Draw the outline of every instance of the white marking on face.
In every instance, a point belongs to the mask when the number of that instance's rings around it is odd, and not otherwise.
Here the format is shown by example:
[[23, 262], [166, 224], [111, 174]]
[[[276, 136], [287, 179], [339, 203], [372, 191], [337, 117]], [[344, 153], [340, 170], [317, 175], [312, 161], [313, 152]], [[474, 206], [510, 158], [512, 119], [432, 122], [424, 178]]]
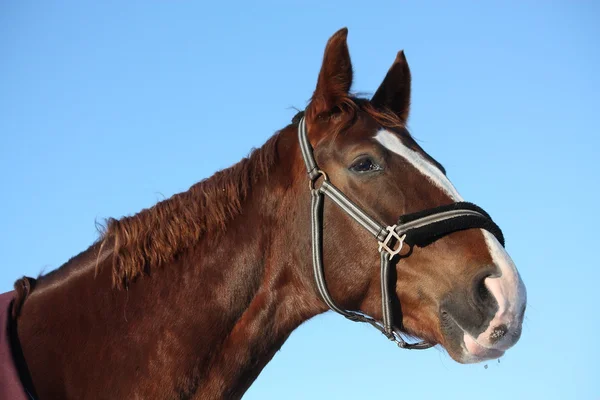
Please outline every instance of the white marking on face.
[[[520, 315], [526, 302], [526, 290], [514, 263], [496, 237], [486, 230], [482, 230], [488, 250], [493, 262], [501, 272], [501, 276], [486, 278], [485, 285], [498, 303], [498, 309], [487, 329], [475, 339], [465, 332], [465, 344], [468, 351], [476, 355], [478, 347], [488, 350], [492, 349], [503, 350], [511, 346], [515, 342], [511, 335], [522, 327], [518, 326], [521, 320]], [[377, 141], [389, 150], [399, 155], [409, 162], [423, 175], [436, 186], [444, 191], [454, 201], [463, 201], [463, 199], [449, 180], [436, 166], [419, 153], [405, 146], [397, 135], [385, 129], [380, 129], [374, 137]], [[495, 328], [501, 325], [506, 325], [509, 331], [502, 339], [495, 343], [490, 340]]]
[[[477, 337], [477, 342], [484, 346], [499, 349], [508, 348], [513, 344], [514, 340], [510, 337], [510, 333], [517, 331], [522, 327], [516, 326], [521, 322], [520, 313], [522, 312], [527, 300], [526, 289], [513, 261], [506, 251], [498, 241], [495, 236], [486, 231], [482, 231], [494, 264], [499, 268], [502, 276], [496, 277], [489, 277], [485, 279], [485, 285], [496, 300], [498, 305], [498, 309], [487, 329]], [[501, 325], [507, 325], [508, 332], [497, 344], [490, 341], [495, 328]]]
[[419, 153], [405, 146], [397, 135], [385, 129], [381, 129], [377, 133], [374, 138], [382, 145], [391, 151], [399, 155], [403, 158], [408, 161], [423, 175], [436, 186], [440, 188], [455, 201], [463, 201], [463, 199], [447, 177], [443, 174], [441, 170]]

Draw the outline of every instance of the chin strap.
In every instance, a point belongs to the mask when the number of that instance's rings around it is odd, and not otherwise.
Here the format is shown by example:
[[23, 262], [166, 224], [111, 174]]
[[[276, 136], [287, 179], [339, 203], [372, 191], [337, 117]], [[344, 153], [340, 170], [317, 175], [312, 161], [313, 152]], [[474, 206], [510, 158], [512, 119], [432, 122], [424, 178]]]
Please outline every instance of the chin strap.
[[[395, 284], [391, 277], [391, 268], [400, 257], [399, 254], [405, 242], [411, 246], [415, 245], [423, 247], [448, 234], [456, 231], [474, 228], [486, 229], [496, 236], [504, 246], [504, 241], [501, 230], [482, 209], [471, 203], [460, 202], [401, 216], [397, 224], [389, 226], [382, 225], [354, 203], [330, 182], [325, 172], [319, 170], [313, 155], [313, 151], [307, 136], [305, 118], [299, 121], [298, 132], [300, 147], [308, 173], [311, 195], [311, 218], [313, 270], [318, 291], [329, 308], [352, 321], [369, 323], [400, 347], [408, 349], [426, 349], [434, 345], [424, 341], [416, 343], [407, 343], [401, 336], [401, 329], [394, 323], [392, 301], [395, 294]], [[331, 296], [326, 284], [322, 257], [323, 235], [323, 208], [325, 195], [369, 232], [377, 240], [381, 269], [380, 273], [381, 283], [383, 321], [381, 322], [361, 312], [346, 310], [338, 306]], [[315, 183], [322, 178], [320, 187], [315, 187]]]

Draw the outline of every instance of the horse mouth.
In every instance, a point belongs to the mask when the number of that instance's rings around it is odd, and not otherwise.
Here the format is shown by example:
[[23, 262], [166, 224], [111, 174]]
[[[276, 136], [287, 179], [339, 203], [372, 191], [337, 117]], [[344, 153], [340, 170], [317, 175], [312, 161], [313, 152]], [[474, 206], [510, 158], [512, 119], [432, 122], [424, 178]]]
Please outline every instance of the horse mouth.
[[509, 346], [500, 348], [488, 347], [483, 345], [477, 341], [478, 340], [460, 326], [450, 314], [446, 313], [442, 313], [441, 323], [446, 343], [445, 347], [451, 357], [456, 361], [463, 364], [479, 363], [487, 360], [496, 359], [502, 357]]
[[463, 352], [463, 360], [460, 362], [467, 363], [475, 363], [487, 360], [499, 358], [504, 355], [505, 351], [499, 349], [489, 348], [484, 346], [477, 342], [477, 340], [467, 332], [464, 332], [463, 343], [462, 342]]

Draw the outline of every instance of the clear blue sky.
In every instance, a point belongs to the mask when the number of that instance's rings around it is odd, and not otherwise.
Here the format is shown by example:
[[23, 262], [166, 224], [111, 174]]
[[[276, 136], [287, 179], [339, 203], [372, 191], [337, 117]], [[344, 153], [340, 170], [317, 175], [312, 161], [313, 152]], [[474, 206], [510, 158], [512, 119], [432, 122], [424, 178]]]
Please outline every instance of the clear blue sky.
[[16, 277], [52, 270], [93, 242], [98, 235], [93, 221], [135, 213], [238, 161], [292, 119], [294, 107], [302, 108], [313, 91], [326, 39], [338, 29], [347, 25], [355, 73], [355, 90], [373, 93], [399, 49], [405, 49], [413, 74], [413, 107], [409, 127], [426, 150], [446, 166], [450, 178], [463, 196], [487, 209], [505, 231], [507, 246], [528, 288], [529, 308], [521, 341], [498, 362], [463, 367], [438, 350], [414, 352], [398, 350], [375, 331], [328, 313], [303, 324], [291, 337], [247, 393], [245, 399], [363, 399], [385, 396], [389, 398], [502, 399], [598, 399], [600, 395], [599, 304], [598, 217], [600, 81], [600, 8], [597, 2], [430, 2], [311, 1], [259, 2], [121, 1], [91, 2], [79, 1], [4, 1], [0, 6], [0, 291], [10, 290]]

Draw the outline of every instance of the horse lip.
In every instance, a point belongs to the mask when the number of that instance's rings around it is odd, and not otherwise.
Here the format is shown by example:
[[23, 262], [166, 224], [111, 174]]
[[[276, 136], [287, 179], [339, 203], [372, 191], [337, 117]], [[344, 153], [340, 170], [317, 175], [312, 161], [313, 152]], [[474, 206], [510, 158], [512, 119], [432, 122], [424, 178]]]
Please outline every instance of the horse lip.
[[485, 360], [498, 358], [504, 355], [505, 351], [503, 350], [493, 348], [489, 348], [482, 345], [472, 336], [465, 332], [463, 339], [463, 351], [468, 354], [469, 361], [474, 362], [484, 361]]
[[443, 319], [453, 324], [457, 328], [458, 328], [462, 334], [462, 335], [455, 338], [461, 340], [460, 347], [462, 353], [455, 359], [460, 362], [465, 364], [476, 363], [492, 359], [497, 359], [504, 355], [506, 348], [502, 349], [501, 348], [487, 347], [482, 345], [458, 323], [450, 313], [443, 313]]

